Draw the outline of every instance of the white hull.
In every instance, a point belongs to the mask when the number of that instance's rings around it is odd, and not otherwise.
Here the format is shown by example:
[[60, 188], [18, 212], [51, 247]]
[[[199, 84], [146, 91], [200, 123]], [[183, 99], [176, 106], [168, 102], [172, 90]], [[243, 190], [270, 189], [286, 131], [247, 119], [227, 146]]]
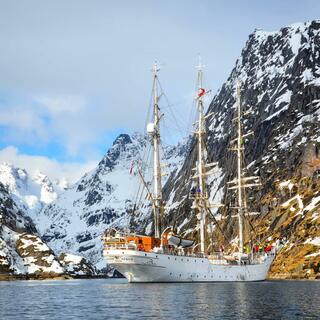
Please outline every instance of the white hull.
[[270, 255], [263, 257], [261, 263], [241, 265], [236, 264], [232, 265], [222, 261], [212, 261], [207, 258], [194, 257], [188, 256], [181, 256], [158, 253], [137, 251], [135, 250], [105, 249], [104, 255], [109, 265], [117, 270], [127, 278], [129, 282], [210, 282], [241, 281], [262, 281], [266, 279], [268, 271], [275, 256]]

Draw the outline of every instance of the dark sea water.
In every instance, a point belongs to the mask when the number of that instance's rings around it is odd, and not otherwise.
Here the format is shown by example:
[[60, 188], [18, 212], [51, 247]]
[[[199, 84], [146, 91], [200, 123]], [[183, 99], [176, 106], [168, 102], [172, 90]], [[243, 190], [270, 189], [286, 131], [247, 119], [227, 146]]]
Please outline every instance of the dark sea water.
[[151, 284], [127, 284], [125, 280], [116, 279], [112, 280], [78, 280], [56, 281], [26, 281], [0, 282], [0, 320], [13, 319], [125, 319], [220, 319], [320, 319], [320, 281], [271, 281], [252, 283], [214, 283]]

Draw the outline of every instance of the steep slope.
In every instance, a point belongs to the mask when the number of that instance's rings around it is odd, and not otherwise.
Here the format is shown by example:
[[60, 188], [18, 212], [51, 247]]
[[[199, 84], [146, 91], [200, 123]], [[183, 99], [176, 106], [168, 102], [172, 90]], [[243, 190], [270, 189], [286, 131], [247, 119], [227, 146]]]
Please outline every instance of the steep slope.
[[[144, 210], [141, 216], [134, 217], [130, 214], [140, 181], [137, 172], [133, 167], [140, 160], [148, 145], [149, 138], [137, 133], [131, 136], [124, 134], [119, 135], [111, 147], [95, 169], [85, 175], [74, 185], [61, 194], [56, 201], [44, 208], [40, 215], [38, 226], [41, 234], [58, 255], [62, 252], [69, 252], [82, 255], [101, 268], [105, 267], [105, 263], [102, 259], [102, 247], [101, 236], [106, 228], [117, 227], [124, 229], [128, 228], [133, 220], [138, 225], [140, 220], [145, 220], [148, 209]], [[184, 157], [185, 144], [174, 147], [167, 146], [164, 150], [164, 157], [169, 166], [166, 171], [174, 173]]]
[[[215, 202], [231, 203], [232, 196], [225, 188], [225, 183], [235, 176], [235, 160], [228, 149], [230, 142], [234, 135], [231, 129], [233, 124], [236, 85], [240, 80], [242, 91], [242, 103], [244, 111], [248, 111], [243, 129], [254, 131], [254, 137], [245, 141], [245, 151], [247, 170], [252, 173], [260, 175], [264, 186], [257, 192], [249, 191], [249, 197], [252, 209], [261, 213], [257, 218], [250, 218], [263, 243], [273, 242], [277, 239], [284, 239], [287, 249], [298, 241], [301, 248], [307, 245], [310, 250], [300, 260], [300, 264], [308, 265], [310, 259], [319, 261], [319, 244], [317, 240], [320, 234], [318, 218], [311, 219], [310, 214], [318, 213], [317, 190], [314, 186], [309, 188], [309, 196], [301, 199], [305, 208], [313, 202], [312, 210], [306, 209], [300, 214], [296, 211], [278, 210], [288, 198], [280, 194], [277, 186], [287, 180], [300, 181], [305, 177], [312, 179], [319, 168], [319, 153], [320, 131], [319, 125], [320, 103], [320, 20], [292, 25], [275, 32], [265, 32], [258, 30], [251, 34], [242, 53], [228, 79], [218, 92], [210, 105], [208, 113], [214, 112], [214, 116], [207, 119], [208, 137], [209, 161], [218, 161], [219, 169], [209, 180], [210, 198]], [[168, 180], [165, 190], [168, 202], [173, 207], [166, 216], [166, 224], [175, 226], [182, 231], [193, 231], [198, 223], [190, 209], [191, 201], [188, 194], [191, 186], [191, 168], [195, 165], [196, 151], [194, 143], [193, 147], [176, 178]], [[296, 250], [285, 251], [287, 255], [279, 255], [275, 263], [279, 268], [273, 272], [291, 273], [290, 269], [285, 260], [296, 256]], [[220, 222], [230, 238], [235, 238], [237, 230], [237, 225], [233, 218]], [[232, 210], [226, 207], [218, 211], [230, 217]], [[297, 235], [303, 224], [306, 231], [302, 234]], [[320, 271], [309, 270], [309, 274], [314, 274]], [[216, 234], [217, 238], [221, 240], [221, 236]], [[281, 224], [276, 222], [281, 218]], [[307, 232], [312, 227], [313, 232]], [[150, 222], [146, 221], [145, 226]]]

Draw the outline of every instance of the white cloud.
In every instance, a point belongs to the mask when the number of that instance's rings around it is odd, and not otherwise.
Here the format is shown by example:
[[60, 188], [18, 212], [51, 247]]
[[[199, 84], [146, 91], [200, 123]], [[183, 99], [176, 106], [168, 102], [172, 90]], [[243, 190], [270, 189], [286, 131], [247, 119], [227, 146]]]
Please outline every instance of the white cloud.
[[41, 105], [46, 107], [50, 114], [55, 115], [59, 115], [67, 113], [71, 114], [75, 114], [78, 112], [83, 112], [86, 108], [86, 100], [82, 97], [78, 95], [54, 95], [56, 96], [41, 95], [33, 99]]
[[0, 105], [0, 125], [6, 127], [8, 130], [4, 133], [2, 133], [2, 139], [14, 142], [20, 142], [24, 143], [38, 137], [37, 141], [45, 142], [48, 141], [48, 132], [45, 123], [43, 119], [39, 114], [35, 107], [31, 106], [27, 106], [17, 105], [14, 104], [9, 106], [7, 105]]
[[[111, 112], [101, 103], [89, 102], [82, 95], [64, 94], [43, 94], [31, 96], [28, 95], [18, 96], [19, 101], [17, 102], [17, 98], [12, 101], [0, 102], [0, 124], [3, 128], [0, 139], [4, 143], [8, 145], [18, 145], [23, 144], [26, 146], [47, 146], [53, 142], [62, 147], [65, 151], [67, 156], [75, 157], [79, 156], [88, 160], [96, 157], [102, 154], [98, 147], [105, 143], [106, 145], [111, 141], [103, 141], [105, 135], [108, 130], [112, 131], [112, 124], [110, 124], [110, 118]], [[109, 125], [105, 124], [109, 121]]]
[[54, 159], [42, 156], [28, 155], [20, 153], [16, 147], [12, 146], [8, 146], [0, 151], [0, 162], [7, 162], [12, 164], [17, 167], [26, 169], [30, 174], [35, 174], [38, 170], [49, 176], [51, 180], [65, 178], [71, 183], [76, 182], [82, 175], [91, 170], [97, 165], [97, 161], [90, 161], [86, 163], [61, 163]]

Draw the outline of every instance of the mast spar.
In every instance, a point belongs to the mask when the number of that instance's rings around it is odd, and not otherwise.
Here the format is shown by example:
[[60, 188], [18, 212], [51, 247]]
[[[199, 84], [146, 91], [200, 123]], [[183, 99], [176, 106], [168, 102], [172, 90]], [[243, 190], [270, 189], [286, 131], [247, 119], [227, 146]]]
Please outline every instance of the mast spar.
[[[242, 129], [242, 120], [243, 116], [251, 113], [251, 109], [243, 113], [241, 106], [241, 87], [238, 81], [236, 89], [236, 116], [233, 120], [236, 124], [237, 137], [230, 142], [235, 145], [230, 149], [236, 152], [237, 156], [237, 177], [234, 179], [228, 182], [229, 187], [227, 188], [230, 190], [235, 190], [237, 194], [238, 201], [236, 209], [238, 210], [237, 219], [238, 217], [239, 239], [239, 253], [242, 254], [244, 250], [243, 221], [245, 214], [250, 215], [254, 215], [258, 213], [247, 213], [246, 196], [246, 188], [261, 186], [260, 179], [258, 176], [245, 176], [243, 165], [244, 161], [244, 139], [249, 136], [253, 135], [253, 130], [243, 134]], [[239, 257], [240, 260], [240, 254]]]
[[162, 195], [161, 175], [160, 152], [160, 128], [159, 123], [162, 115], [158, 114], [160, 110], [158, 104], [159, 99], [158, 92], [158, 78], [157, 74], [159, 70], [157, 63], [155, 63], [152, 70], [153, 76], [153, 118], [152, 122], [147, 125], [147, 131], [150, 135], [152, 139], [153, 149], [153, 167], [154, 189], [154, 193], [152, 198], [152, 202], [154, 215], [154, 228], [156, 238], [160, 238], [161, 230], [160, 222], [160, 218], [162, 211], [163, 206]]
[[196, 172], [193, 178], [197, 183], [197, 189], [195, 193], [191, 198], [195, 199], [193, 208], [196, 209], [200, 232], [200, 250], [202, 254], [205, 254], [206, 248], [206, 243], [207, 213], [210, 212], [210, 208], [217, 208], [221, 206], [221, 204], [210, 203], [208, 198], [207, 181], [207, 177], [212, 174], [219, 164], [215, 162], [208, 163], [207, 158], [207, 150], [204, 142], [204, 138], [206, 135], [206, 120], [214, 114], [210, 113], [204, 116], [204, 108], [203, 97], [210, 91], [206, 91], [203, 87], [203, 70], [204, 66], [201, 62], [201, 58], [199, 56], [199, 63], [197, 67], [197, 90], [198, 90], [196, 99], [197, 115], [197, 121], [195, 122], [196, 128], [195, 132], [197, 139], [197, 147], [198, 147], [196, 168], [191, 169]]
[[197, 78], [198, 96], [197, 100], [198, 120], [198, 128], [197, 132], [198, 144], [198, 161], [197, 165], [198, 177], [198, 191], [197, 189], [198, 197], [198, 203], [200, 226], [200, 249], [203, 254], [205, 251], [205, 239], [206, 217], [206, 212], [204, 207], [205, 193], [205, 188], [204, 179], [205, 181], [203, 162], [204, 158], [203, 137], [205, 133], [204, 122], [204, 118], [203, 95], [199, 94], [202, 89], [203, 83], [203, 65], [199, 56], [199, 63], [197, 67], [198, 71]]
[[238, 133], [237, 140], [237, 178], [238, 186], [237, 184], [238, 190], [238, 213], [239, 235], [239, 252], [243, 254], [243, 211], [242, 178], [242, 152], [243, 148], [242, 143], [242, 136], [241, 119], [242, 121], [241, 106], [240, 85], [238, 82], [237, 87], [237, 135]]

